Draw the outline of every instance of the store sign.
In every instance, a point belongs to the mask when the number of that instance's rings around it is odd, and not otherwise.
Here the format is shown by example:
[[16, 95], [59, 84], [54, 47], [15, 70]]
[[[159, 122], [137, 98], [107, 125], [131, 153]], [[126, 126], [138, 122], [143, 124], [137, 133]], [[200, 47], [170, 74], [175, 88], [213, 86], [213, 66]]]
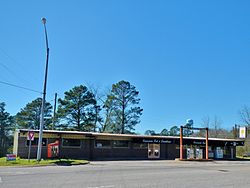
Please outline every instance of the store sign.
[[239, 130], [239, 138], [246, 138], [246, 127], [240, 127]]
[[242, 142], [234, 141], [235, 142], [232, 141], [228, 142], [225, 142], [225, 146], [244, 146], [244, 142]]
[[154, 138], [135, 138], [132, 140], [136, 143], [151, 143], [166, 144], [172, 144], [173, 142], [173, 140], [168, 139]]
[[206, 145], [206, 142], [204, 141], [193, 141], [193, 145]]

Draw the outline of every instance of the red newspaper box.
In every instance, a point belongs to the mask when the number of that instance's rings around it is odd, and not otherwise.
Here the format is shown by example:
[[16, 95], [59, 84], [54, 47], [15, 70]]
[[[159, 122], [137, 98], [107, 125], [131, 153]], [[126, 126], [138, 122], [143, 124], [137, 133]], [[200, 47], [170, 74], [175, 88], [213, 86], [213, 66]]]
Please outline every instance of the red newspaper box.
[[59, 156], [59, 141], [56, 141], [53, 143], [48, 144], [47, 153], [47, 157], [50, 158], [54, 158]]

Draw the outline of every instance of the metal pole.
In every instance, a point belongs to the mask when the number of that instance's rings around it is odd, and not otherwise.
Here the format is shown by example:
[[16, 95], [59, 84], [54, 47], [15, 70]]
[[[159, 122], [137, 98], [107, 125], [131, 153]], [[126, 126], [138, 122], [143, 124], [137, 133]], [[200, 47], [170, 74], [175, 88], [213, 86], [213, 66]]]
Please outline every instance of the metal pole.
[[236, 140], [237, 136], [237, 132], [238, 134], [237, 128], [237, 124], [235, 124], [234, 135]]
[[28, 162], [30, 162], [30, 158], [31, 146], [30, 132], [30, 129], [28, 129], [27, 138], [28, 141], [29, 139], [29, 143], [28, 156]]
[[46, 19], [44, 18], [42, 18], [42, 22], [44, 26], [45, 35], [46, 39], [46, 57], [45, 76], [44, 83], [43, 96], [42, 101], [41, 112], [40, 121], [39, 138], [38, 144], [37, 157], [37, 161], [40, 161], [41, 159], [42, 142], [43, 133], [44, 119], [44, 111], [45, 103], [46, 93], [47, 77], [48, 67], [49, 53], [48, 40], [46, 26]]
[[55, 93], [55, 97], [54, 101], [55, 99], [54, 104], [54, 108], [53, 117], [52, 130], [54, 130], [55, 124], [55, 119], [56, 109], [57, 97], [57, 93]]
[[30, 158], [31, 148], [31, 140], [29, 140], [29, 145], [28, 158], [28, 162], [30, 162]]
[[210, 159], [209, 158], [209, 157], [208, 154], [209, 156], [208, 145], [208, 128], [206, 128], [206, 160]]
[[180, 160], [183, 160], [183, 126], [180, 126]]

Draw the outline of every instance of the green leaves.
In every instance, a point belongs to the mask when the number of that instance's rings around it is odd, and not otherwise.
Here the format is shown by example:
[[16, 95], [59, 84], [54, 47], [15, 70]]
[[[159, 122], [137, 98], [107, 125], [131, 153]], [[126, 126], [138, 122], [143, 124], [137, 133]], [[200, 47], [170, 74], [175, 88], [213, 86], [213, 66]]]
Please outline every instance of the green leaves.
[[[61, 130], [93, 131], [94, 132], [98, 130], [101, 132], [126, 133], [131, 134], [135, 126], [140, 122], [140, 118], [143, 110], [138, 106], [140, 100], [138, 97], [139, 93], [133, 85], [126, 81], [121, 81], [112, 85], [112, 89], [109, 93], [105, 95], [105, 99], [99, 96], [95, 89], [89, 90], [86, 86], [82, 85], [76, 86], [64, 93], [64, 97], [58, 99], [58, 109], [55, 116], [55, 128]], [[27, 105], [16, 115], [16, 122], [19, 128], [26, 128], [39, 129], [40, 123], [41, 105], [42, 99], [38, 98]], [[52, 106], [48, 103], [46, 103], [45, 112], [45, 129], [51, 129]]]
[[11, 136], [11, 132], [14, 128], [14, 123], [13, 118], [10, 114], [5, 111], [5, 103], [1, 102], [0, 105], [0, 156], [4, 156], [6, 154], [7, 150], [10, 145], [11, 139], [10, 134]]
[[[25, 106], [25, 107], [21, 109], [21, 111], [16, 114], [15, 119], [17, 124], [19, 128], [35, 129], [39, 129], [40, 125], [40, 118], [41, 112], [42, 98], [38, 98], [29, 103]], [[51, 125], [52, 119], [51, 121], [52, 113], [52, 107], [50, 103], [46, 102], [45, 104], [44, 111], [44, 119], [45, 117], [44, 124], [44, 129], [49, 129]]]
[[59, 99], [58, 113], [58, 117], [60, 117], [62, 122], [63, 122], [70, 127], [76, 130], [83, 131], [94, 131], [95, 127], [94, 125], [95, 119], [95, 114], [96, 110], [98, 110], [96, 106], [96, 101], [94, 97], [93, 93], [90, 92], [86, 86], [80, 85], [81, 86], [77, 86], [70, 90], [65, 92], [65, 94], [64, 99]]
[[125, 132], [129, 132], [132, 130], [134, 130], [134, 126], [140, 122], [139, 118], [142, 114], [143, 109], [136, 105], [138, 105], [140, 100], [138, 97], [139, 93], [133, 85], [126, 81], [120, 81], [119, 83], [113, 84], [111, 92], [108, 96], [104, 107], [107, 108], [113, 112], [110, 115], [110, 120], [115, 122], [115, 126], [112, 131], [116, 133], [120, 133], [124, 134]]
[[153, 130], [147, 130], [145, 133], [145, 135], [152, 135], [167, 136], [179, 136], [180, 134], [179, 129], [180, 131], [179, 127], [175, 126], [173, 126], [168, 130], [164, 128], [160, 133], [157, 133]]

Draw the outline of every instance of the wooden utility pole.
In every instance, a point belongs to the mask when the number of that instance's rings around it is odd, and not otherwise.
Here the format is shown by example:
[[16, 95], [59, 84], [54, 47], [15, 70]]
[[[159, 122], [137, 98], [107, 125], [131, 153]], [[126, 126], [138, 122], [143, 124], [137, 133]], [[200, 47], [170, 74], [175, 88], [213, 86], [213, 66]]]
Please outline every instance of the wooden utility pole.
[[208, 128], [206, 128], [206, 160], [210, 159], [209, 158], [209, 154], [208, 145], [208, 136], [209, 136], [208, 132]]
[[180, 126], [180, 160], [183, 160], [183, 126]]

